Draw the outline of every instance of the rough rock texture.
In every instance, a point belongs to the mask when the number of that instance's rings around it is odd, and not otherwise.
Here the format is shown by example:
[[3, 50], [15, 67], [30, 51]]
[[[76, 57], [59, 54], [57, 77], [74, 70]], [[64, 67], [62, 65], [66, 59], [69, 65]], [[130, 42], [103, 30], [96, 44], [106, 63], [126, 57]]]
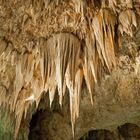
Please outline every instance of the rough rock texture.
[[[118, 128], [117, 127], [128, 122], [136, 124], [140, 124], [139, 117], [140, 119], [140, 101], [139, 97], [140, 89], [140, 82], [137, 77], [131, 76], [133, 75], [128, 75], [117, 77], [114, 74], [113, 78], [109, 77], [107, 81], [104, 84], [105, 89], [98, 89], [97, 95], [95, 95], [94, 106], [92, 107], [90, 103], [90, 98], [87, 97], [85, 91], [85, 97], [82, 98], [80, 109], [80, 116], [76, 123], [75, 139], [79, 139], [83, 134], [90, 130], [101, 129], [105, 129], [109, 130], [114, 131]], [[51, 112], [47, 112], [45, 111], [41, 113], [39, 113], [39, 117], [36, 118], [37, 120], [34, 129], [35, 134], [34, 135], [35, 138], [42, 136], [41, 138], [44, 140], [50, 139], [55, 140], [63, 139], [67, 138], [69, 140], [73, 139], [71, 129], [70, 116], [68, 106], [65, 110], [61, 111], [61, 109], [54, 110]]]
[[139, 140], [140, 138], [140, 129], [137, 125], [129, 123], [127, 123], [123, 125], [118, 128], [115, 132], [107, 130], [103, 129], [105, 130], [93, 130], [89, 131], [86, 135], [80, 138], [79, 140]]
[[[79, 117], [76, 121], [75, 128], [75, 137], [73, 138], [71, 126], [70, 111], [69, 106], [69, 97], [68, 90], [64, 99], [62, 108], [61, 106], [60, 108], [57, 93], [50, 110], [49, 104], [50, 106], [48, 94], [43, 95], [38, 109], [36, 110], [34, 103], [28, 105], [29, 108], [27, 112], [27, 117], [24, 113], [21, 123], [17, 140], [25, 140], [29, 139], [38, 140], [59, 140], [86, 139], [85, 135], [90, 135], [98, 140], [106, 139], [131, 140], [139, 139], [140, 111], [140, 42], [140, 27], [139, 25], [140, 21], [138, 21], [138, 27], [133, 37], [130, 38], [126, 35], [123, 36], [122, 41], [122, 48], [120, 48], [118, 53], [116, 57], [118, 62], [117, 63], [117, 68], [113, 71], [111, 75], [107, 75], [103, 78], [101, 83], [95, 86], [95, 90], [93, 100], [93, 107], [91, 104], [90, 98], [84, 82], [81, 96], [80, 107], [80, 113]], [[14, 45], [15, 49], [19, 44], [32, 46], [34, 41], [35, 43], [37, 38], [48, 37], [49, 33], [51, 34], [54, 30], [50, 26], [51, 33], [45, 32], [44, 28], [48, 31], [44, 19], [45, 15], [39, 16], [34, 14], [38, 13], [31, 8], [30, 6], [25, 15], [24, 7], [18, 10], [19, 5], [16, 5], [17, 0], [8, 4], [12, 3], [13, 9], [11, 9], [9, 5], [5, 5], [10, 9], [5, 11], [1, 10], [3, 16], [1, 22], [0, 35], [2, 38], [6, 36], [10, 40], [15, 43]], [[5, 104], [1, 103], [0, 114], [0, 139], [5, 140], [14, 140], [14, 134], [15, 124], [16, 120], [14, 112], [9, 113], [10, 111], [5, 109]], [[10, 72], [14, 70], [11, 66], [7, 65], [6, 69], [6, 73], [4, 72], [4, 77], [0, 77], [1, 80], [0, 83], [5, 85], [7, 87], [12, 83], [15, 75]], [[2, 100], [6, 100], [8, 102], [6, 108], [7, 109], [9, 107], [11, 111], [12, 105], [10, 103], [13, 97], [12, 92], [11, 90], [8, 95], [7, 92], [1, 92], [5, 94], [4, 95]], [[36, 18], [43, 19], [43, 26], [39, 26], [41, 20], [36, 20]], [[7, 73], [9, 74], [10, 80], [11, 81], [7, 80]], [[20, 111], [21, 106], [17, 103], [17, 107]], [[61, 31], [61, 26], [57, 25], [59, 30], [57, 31]], [[8, 23], [9, 26], [3, 25], [4, 22]], [[28, 1], [26, 1], [24, 5], [28, 5]], [[5, 17], [4, 13], [7, 13], [8, 17]], [[22, 13], [20, 19], [18, 13]], [[22, 19], [24, 20], [23, 24], [21, 27]], [[1, 91], [6, 90], [6, 88], [2, 88]], [[36, 24], [38, 24], [39, 28], [36, 28]], [[83, 29], [83, 24], [79, 27]], [[69, 27], [67, 31], [71, 30]], [[21, 31], [24, 34], [20, 34]], [[22, 28], [23, 25], [25, 28]], [[22, 39], [26, 38], [27, 40]], [[34, 3], [36, 5], [35, 0]], [[12, 11], [10, 14], [10, 10]], [[29, 23], [33, 22], [33, 24]], [[62, 24], [61, 22], [58, 24]], [[11, 44], [9, 41], [9, 45]], [[2, 79], [6, 79], [5, 81]], [[10, 104], [8, 107], [8, 103]], [[89, 134], [87, 134], [89, 130]], [[59, 13], [59, 7], [58, 10]]]
[[[74, 139], [78, 139], [82, 140], [84, 139], [89, 140], [93, 138], [96, 140], [139, 140], [140, 130], [139, 125], [140, 127], [140, 70], [139, 52], [140, 46], [140, 31], [138, 27], [138, 30], [133, 38], [124, 37], [122, 42], [123, 44], [123, 48], [119, 50], [118, 57], [118, 69], [114, 70], [112, 74], [105, 77], [100, 86], [96, 86], [94, 96], [94, 103], [91, 107], [90, 98], [87, 94], [87, 89], [83, 90], [82, 98], [80, 108], [80, 116], [76, 122], [75, 135]], [[32, 128], [31, 126], [30, 139], [38, 138], [37, 140], [41, 137], [44, 140], [65, 140], [63, 139], [72, 140], [73, 138], [71, 128], [69, 109], [69, 105], [67, 104], [68, 96], [67, 96], [64, 101], [63, 109], [59, 108], [59, 104], [54, 105], [52, 109], [44, 110], [37, 112], [33, 119], [37, 123], [31, 123]], [[95, 130], [92, 132], [86, 133], [91, 130]], [[87, 136], [90, 135], [90, 137]]]

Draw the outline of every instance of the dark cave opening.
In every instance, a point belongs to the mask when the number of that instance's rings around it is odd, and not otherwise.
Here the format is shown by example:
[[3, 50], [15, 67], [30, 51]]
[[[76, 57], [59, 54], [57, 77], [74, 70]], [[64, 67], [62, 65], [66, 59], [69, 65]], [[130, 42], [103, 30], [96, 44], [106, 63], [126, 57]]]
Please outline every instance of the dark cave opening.
[[119, 134], [124, 138], [126, 139], [133, 138], [134, 140], [137, 139], [135, 140], [140, 140], [140, 127], [138, 125], [130, 123], [125, 123], [125, 124], [118, 127]]
[[91, 130], [89, 131], [78, 140], [140, 140], [140, 127], [138, 125], [130, 123], [125, 123], [125, 124], [118, 127], [114, 133], [114, 131], [112, 132], [108, 130], [103, 129], [99, 130]]
[[32, 117], [32, 118], [30, 122], [30, 126], [29, 131], [30, 129], [28, 139], [31, 140], [39, 140], [41, 135], [40, 125], [41, 121], [40, 123], [40, 117], [41, 117], [43, 113], [42, 109], [41, 111], [37, 111]]
[[115, 140], [115, 136], [114, 136], [113, 132], [112, 132], [108, 130], [103, 129], [99, 130], [91, 130], [87, 132], [84, 136], [83, 136], [78, 140]]
[[52, 117], [52, 113], [53, 115], [52, 111], [51, 111], [48, 109], [44, 110], [40, 110], [35, 113], [32, 117], [31, 121], [30, 122], [30, 126], [29, 131], [28, 140], [48, 140], [49, 138], [48, 139], [49, 134], [49, 130], [48, 125]]
[[32, 116], [32, 118], [29, 125], [29, 131], [28, 140], [49, 140], [50, 138], [49, 133], [50, 135], [49, 123], [50, 123], [52, 118], [54, 114], [54, 112], [60, 112], [61, 109], [58, 101], [58, 94], [56, 94], [53, 102], [51, 108], [50, 105], [49, 98], [48, 94], [43, 94], [43, 95], [39, 104], [38, 109]]

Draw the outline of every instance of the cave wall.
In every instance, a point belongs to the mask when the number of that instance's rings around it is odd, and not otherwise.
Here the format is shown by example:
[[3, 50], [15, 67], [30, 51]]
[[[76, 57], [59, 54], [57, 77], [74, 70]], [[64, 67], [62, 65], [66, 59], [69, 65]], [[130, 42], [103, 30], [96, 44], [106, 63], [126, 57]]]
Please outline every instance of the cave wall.
[[[106, 75], [103, 79], [100, 85], [95, 85], [95, 91], [93, 94], [94, 98], [93, 107], [91, 104], [89, 95], [88, 91], [84, 85], [84, 87], [82, 92], [80, 108], [80, 113], [79, 117], [76, 121], [75, 128], [75, 135], [73, 138], [71, 127], [70, 115], [69, 104], [69, 97], [66, 93], [62, 108], [59, 106], [57, 94], [56, 96], [51, 109], [49, 106], [49, 98], [43, 97], [38, 109], [37, 111], [34, 106], [31, 106], [28, 111], [26, 120], [23, 118], [17, 139], [20, 140], [34, 139], [51, 140], [77, 140], [83, 137], [85, 138], [88, 132], [89, 131], [93, 130], [95, 135], [98, 139], [104, 135], [109, 135], [104, 133], [105, 129], [109, 134], [113, 134], [116, 139], [120, 140], [124, 140], [123, 133], [129, 135], [128, 132], [121, 132], [118, 128], [126, 123], [134, 124], [135, 127], [129, 130], [133, 129], [137, 131], [131, 138], [125, 138], [131, 140], [139, 139], [140, 113], [140, 51], [140, 27], [139, 24], [136, 33], [135, 31], [134, 37], [123, 36], [122, 41], [122, 48], [120, 48], [117, 57], [118, 64], [117, 68], [113, 71], [111, 75]], [[9, 115], [9, 111], [1, 107], [0, 110], [0, 139], [5, 140], [14, 140], [13, 134], [14, 136], [15, 121], [14, 112]], [[124, 130], [128, 131], [130, 127], [125, 127]], [[45, 102], [44, 98], [46, 98]], [[138, 135], [138, 137], [135, 136]]]
[[[94, 94], [94, 103], [92, 107], [89, 95], [86, 87], [83, 89], [82, 94], [80, 108], [80, 115], [76, 122], [75, 131], [75, 137], [73, 138], [71, 127], [70, 115], [69, 104], [69, 97], [67, 93], [63, 103], [62, 109], [59, 105], [58, 100], [56, 98], [51, 109], [49, 106], [49, 101], [47, 97], [46, 99], [47, 101], [42, 100], [39, 106], [39, 109], [35, 111], [30, 111], [35, 113], [29, 113], [28, 119], [23, 120], [19, 131], [18, 140], [36, 139], [39, 140], [40, 138], [43, 140], [65, 140], [63, 139], [72, 140], [77, 140], [81, 138], [85, 135], [87, 135], [87, 132], [93, 130], [106, 130], [110, 132], [118, 140], [139, 140], [139, 136], [138, 138], [134, 136], [129, 138], [125, 138], [119, 133], [117, 128], [126, 123], [136, 124], [137, 126], [133, 129], [140, 127], [140, 84], [139, 59], [139, 54], [140, 34], [139, 28], [134, 38], [129, 38], [127, 37], [123, 39], [123, 48], [119, 50], [118, 57], [118, 68], [113, 71], [111, 75], [108, 75], [103, 79], [101, 84], [96, 86]], [[0, 131], [0, 139], [9, 140], [13, 140], [14, 131], [15, 123], [15, 118], [13, 118], [2, 109], [1, 108]], [[31, 127], [32, 118], [32, 114], [36, 114], [37, 113], [39, 117], [37, 117], [36, 123]], [[104, 135], [109, 135], [99, 131], [95, 137], [103, 139]], [[133, 135], [135, 135], [140, 132], [138, 128], [137, 133]], [[127, 131], [128, 127], [125, 127], [126, 131]]]
[[[140, 89], [140, 83], [137, 77], [133, 77], [132, 75], [127, 76], [129, 75], [119, 77], [110, 78], [104, 83], [104, 87], [106, 87], [106, 89], [97, 89], [98, 92], [95, 96], [94, 100], [94, 104], [92, 107], [90, 103], [90, 99], [87, 95], [87, 91], [83, 91], [83, 95], [80, 108], [81, 109], [79, 118], [76, 122], [75, 131], [75, 140], [79, 139], [81, 137], [87, 132], [91, 130], [96, 130], [105, 129], [115, 133], [115, 138], [117, 138], [118, 132], [116, 132], [118, 127], [126, 123], [130, 123], [135, 124], [139, 126], [140, 122], [140, 111], [139, 113], [140, 107], [140, 101], [139, 97]], [[45, 111], [41, 113], [37, 119], [38, 120], [36, 126], [34, 126], [34, 135], [37, 139], [37, 134], [40, 139], [41, 136], [43, 140], [59, 140], [67, 138], [67, 140], [72, 140], [73, 138], [71, 128], [70, 116], [69, 112], [69, 108], [64, 105], [63, 109], [60, 108], [54, 109], [50, 111]], [[41, 134], [37, 133], [39, 132], [43, 134]], [[127, 132], [127, 127], [126, 130]]]
[[[111, 75], [107, 75], [102, 81], [100, 85], [96, 86], [94, 94], [94, 103], [92, 107], [86, 86], [82, 92], [80, 108], [80, 116], [76, 122], [75, 129], [75, 137], [73, 138], [72, 134], [70, 118], [69, 107], [69, 97], [67, 93], [63, 103], [63, 107], [61, 109], [58, 103], [54, 103], [52, 109], [49, 109], [49, 105], [47, 111], [45, 110], [39, 113], [38, 117], [36, 119], [38, 120], [36, 124], [32, 130], [32, 137], [40, 137], [44, 140], [63, 140], [65, 139], [70, 140], [74, 139], [77, 140], [81, 138], [86, 135], [88, 131], [92, 130], [95, 132], [93, 136], [98, 140], [109, 140], [109, 138], [113, 140], [140, 140], [139, 136], [140, 130], [139, 132], [140, 120], [140, 81], [139, 56], [140, 32], [139, 27], [137, 31], [133, 38], [128, 37], [124, 37], [122, 41], [123, 47], [119, 50], [118, 57], [118, 65], [117, 69], [115, 69]], [[124, 125], [123, 129], [118, 129]], [[105, 130], [108, 132], [107, 134], [103, 131]], [[44, 104], [42, 101], [42, 105]], [[131, 136], [129, 136], [129, 132]], [[115, 137], [114, 139], [111, 137]]]
[[1, 111], [0, 114], [0, 139], [3, 140], [8, 140], [13, 139], [14, 127], [14, 120], [13, 116], [8, 114], [8, 111], [4, 111], [0, 110]]

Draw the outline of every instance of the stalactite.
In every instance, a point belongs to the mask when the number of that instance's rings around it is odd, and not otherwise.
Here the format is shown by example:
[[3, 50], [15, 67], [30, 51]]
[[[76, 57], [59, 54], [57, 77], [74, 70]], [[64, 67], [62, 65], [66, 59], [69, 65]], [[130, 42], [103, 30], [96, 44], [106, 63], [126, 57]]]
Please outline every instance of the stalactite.
[[129, 34], [127, 35], [133, 36], [133, 35], [132, 31], [133, 33], [132, 29], [133, 25], [135, 28], [137, 25], [135, 13], [131, 10], [125, 10], [127, 11], [123, 11], [119, 16], [119, 23], [120, 21], [119, 29], [122, 35], [124, 31], [125, 33]]
[[[132, 36], [133, 32], [133, 27], [137, 27], [136, 17], [135, 13], [132, 8], [133, 8], [134, 4], [132, 0], [127, 0], [126, 2], [114, 0], [97, 1], [93, 0], [89, 1], [83, 0], [71, 0], [66, 1], [58, 0], [43, 0], [39, 1], [31, 0], [32, 6], [28, 7], [29, 9], [25, 12], [30, 18], [32, 24], [28, 23], [26, 28], [26, 32], [23, 30], [21, 34], [24, 39], [19, 41], [15, 46], [9, 38], [7, 39], [4, 38], [0, 39], [0, 71], [2, 74], [7, 71], [7, 65], [11, 65], [15, 71], [15, 76], [13, 84], [13, 98], [6, 97], [5, 92], [7, 92], [5, 88], [0, 85], [1, 92], [0, 95], [1, 98], [0, 105], [10, 104], [11, 111], [15, 111], [16, 116], [15, 137], [17, 136], [22, 118], [24, 113], [24, 119], [26, 117], [29, 105], [36, 101], [36, 107], [38, 107], [43, 92], [49, 93], [50, 105], [51, 108], [57, 89], [59, 96], [59, 102], [62, 107], [63, 97], [65, 93], [67, 87], [69, 91], [71, 120], [73, 135], [74, 133], [74, 128], [76, 120], [79, 115], [79, 106], [83, 80], [85, 80], [87, 88], [89, 91], [92, 105], [94, 104], [92, 94], [93, 96], [94, 87], [100, 80], [104, 74], [102, 72], [103, 68], [107, 68], [109, 73], [116, 67], [115, 54], [115, 49], [117, 43], [114, 40], [117, 33], [115, 27], [118, 21], [119, 25], [118, 31], [122, 34], [125, 33]], [[35, 37], [37, 43], [36, 45], [32, 39]], [[10, 103], [7, 101], [3, 103], [1, 102], [8, 99]], [[22, 24], [23, 29], [26, 24]], [[18, 39], [13, 37], [11, 40]], [[22, 44], [25, 40], [26, 45]], [[22, 21], [24, 22], [27, 20], [26, 18]], [[13, 19], [9, 26], [11, 27]], [[45, 22], [44, 23], [42, 27], [41, 22]], [[63, 3], [67, 8], [63, 7]], [[122, 10], [125, 6], [126, 10]], [[44, 5], [44, 8], [40, 8]], [[59, 8], [60, 5], [62, 9]], [[31, 38], [29, 37], [31, 33]], [[81, 43], [84, 42], [84, 45]]]

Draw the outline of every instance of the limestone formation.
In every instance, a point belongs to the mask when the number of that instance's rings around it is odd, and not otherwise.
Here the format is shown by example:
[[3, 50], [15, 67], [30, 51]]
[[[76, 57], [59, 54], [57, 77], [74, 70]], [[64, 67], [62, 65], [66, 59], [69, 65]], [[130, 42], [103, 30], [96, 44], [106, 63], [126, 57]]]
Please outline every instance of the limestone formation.
[[[112, 91], [115, 97], [108, 95], [107, 98], [114, 102], [116, 99], [121, 100], [119, 103], [125, 104], [133, 102], [137, 102], [134, 98], [139, 98], [140, 89], [137, 89], [136, 97], [135, 95], [129, 95], [129, 89], [134, 83], [139, 85], [140, 75], [140, 47], [138, 42], [140, 37], [139, 33], [140, 4], [140, 0], [13, 0], [9, 1], [5, 0], [0, 0], [0, 92], [1, 122], [3, 122], [2, 127], [6, 128], [10, 128], [9, 133], [13, 136], [5, 139], [25, 139], [27, 136], [20, 137], [22, 129], [26, 129], [26, 135], [29, 130], [29, 125], [32, 115], [38, 110], [47, 108], [41, 100], [45, 100], [51, 109], [54, 102], [59, 102], [60, 108], [63, 110], [68, 104], [69, 108], [66, 114], [69, 112], [71, 123], [72, 132], [71, 136], [76, 138], [76, 123], [81, 111], [85, 109], [82, 108], [82, 97], [89, 98], [84, 93], [89, 93], [91, 103], [87, 103], [94, 109], [94, 113], [96, 113], [97, 104], [101, 104], [100, 99], [97, 99], [101, 91], [106, 89], [109, 86], [114, 90], [110, 85], [104, 85], [109, 76], [113, 71], [112, 77], [115, 78], [129, 72], [133, 75], [132, 78], [136, 77], [136, 82], [128, 83], [132, 81], [126, 80], [127, 84], [122, 80], [119, 90], [123, 91], [115, 95]], [[123, 90], [123, 86], [130, 84], [127, 95], [127, 91]], [[9, 125], [5, 122], [5, 118], [12, 120]], [[64, 97], [69, 95], [69, 100], [64, 101]], [[108, 93], [104, 90], [103, 97], [105, 98]], [[114, 82], [118, 82], [116, 78]], [[59, 100], [55, 100], [56, 96]], [[126, 94], [121, 93], [126, 91]]]

